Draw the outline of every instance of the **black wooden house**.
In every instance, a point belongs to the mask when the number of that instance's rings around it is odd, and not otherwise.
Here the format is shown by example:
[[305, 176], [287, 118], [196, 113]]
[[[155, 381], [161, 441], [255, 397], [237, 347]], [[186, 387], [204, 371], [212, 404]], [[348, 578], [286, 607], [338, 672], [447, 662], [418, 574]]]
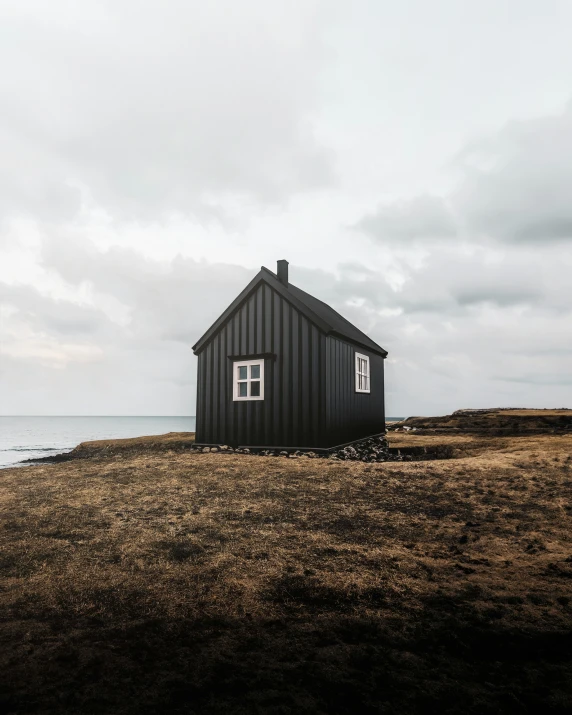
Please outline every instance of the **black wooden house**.
[[328, 305], [289, 283], [287, 261], [279, 260], [276, 275], [264, 267], [192, 348], [198, 359], [196, 430], [196, 444], [295, 449], [328, 448], [385, 432], [384, 393], [384, 362], [387, 352]]

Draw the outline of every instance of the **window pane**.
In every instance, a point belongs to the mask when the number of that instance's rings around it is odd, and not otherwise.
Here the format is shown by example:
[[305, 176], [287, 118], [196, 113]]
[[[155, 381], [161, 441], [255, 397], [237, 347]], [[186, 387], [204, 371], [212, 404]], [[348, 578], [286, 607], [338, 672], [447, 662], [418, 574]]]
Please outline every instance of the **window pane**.
[[254, 381], [250, 383], [251, 387], [251, 391], [250, 396], [255, 397], [260, 396], [260, 381]]
[[241, 397], [247, 397], [247, 382], [243, 382], [238, 384], [238, 396]]
[[254, 379], [260, 379], [260, 365], [252, 365], [251, 368], [251, 378]]
[[363, 389], [363, 379], [361, 373], [358, 377], [358, 389]]
[[239, 380], [243, 380], [247, 379], [247, 366], [240, 366], [238, 369], [238, 378]]

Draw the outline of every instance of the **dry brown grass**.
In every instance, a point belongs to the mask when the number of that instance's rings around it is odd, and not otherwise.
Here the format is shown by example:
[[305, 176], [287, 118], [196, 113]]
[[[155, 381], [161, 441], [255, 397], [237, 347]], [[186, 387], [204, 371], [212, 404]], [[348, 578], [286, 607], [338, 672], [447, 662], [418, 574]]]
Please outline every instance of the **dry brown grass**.
[[162, 435], [155, 435], [132, 438], [97, 440], [81, 443], [67, 456], [75, 458], [81, 458], [119, 456], [125, 457], [134, 456], [140, 456], [145, 453], [161, 453], [172, 450], [184, 449], [194, 444], [194, 433], [182, 432], [173, 432]]
[[560, 416], [568, 416], [572, 415], [572, 410], [567, 408], [563, 408], [559, 409], [516, 409], [504, 410], [504, 414], [520, 416], [536, 416], [540, 415], [549, 416], [553, 415]]
[[450, 445], [456, 447], [472, 445], [481, 441], [473, 435], [441, 435], [437, 440], [433, 434], [419, 434], [412, 432], [389, 432], [387, 435], [388, 442], [391, 447], [428, 446], [434, 446], [435, 444], [444, 445]]
[[[445, 461], [373, 464], [149, 450], [134, 454], [115, 445], [115, 457], [83, 459], [0, 472], [2, 516], [0, 665], [4, 708], [13, 713], [396, 713], [566, 713], [572, 706], [572, 510], [572, 435], [522, 438], [450, 438], [471, 456]], [[442, 443], [444, 438], [392, 434], [392, 444], [419, 444], [419, 439]]]

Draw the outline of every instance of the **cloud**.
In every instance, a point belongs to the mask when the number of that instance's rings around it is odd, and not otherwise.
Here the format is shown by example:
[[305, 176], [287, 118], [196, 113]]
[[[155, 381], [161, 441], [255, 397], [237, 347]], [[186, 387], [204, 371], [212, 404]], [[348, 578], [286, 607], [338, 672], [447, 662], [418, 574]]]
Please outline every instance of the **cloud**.
[[409, 199], [380, 205], [375, 212], [363, 217], [354, 227], [361, 230], [372, 238], [381, 242], [386, 241], [401, 241], [408, 242], [429, 239], [449, 239], [455, 237], [458, 232], [453, 216], [443, 200], [436, 196], [425, 195]]
[[[40, 266], [65, 298], [56, 299], [32, 286], [3, 285], [2, 394], [6, 413], [115, 414], [194, 414], [196, 362], [191, 346], [253, 277], [256, 269], [179, 257], [169, 261], [144, 258], [133, 249], [116, 247], [101, 251], [84, 238], [76, 241], [69, 235], [44, 237]], [[463, 405], [519, 404], [530, 405], [565, 404], [568, 393], [569, 333], [572, 313], [564, 303], [571, 265], [563, 260], [553, 267], [550, 252], [514, 251], [498, 256], [481, 249], [467, 254], [460, 251], [436, 252], [415, 266], [402, 259], [403, 281], [398, 289], [379, 271], [357, 261], [340, 265], [337, 277], [327, 271], [291, 265], [292, 282], [327, 302], [390, 351], [387, 364], [388, 414], [445, 412]], [[550, 266], [549, 278], [539, 279]]]
[[572, 241], [572, 103], [561, 115], [511, 123], [498, 134], [468, 147], [458, 158], [458, 164], [465, 175], [452, 200], [474, 232], [504, 242], [518, 244], [545, 244], [555, 242]]
[[[271, 269], [277, 257], [290, 260], [292, 282], [329, 303], [387, 349], [387, 412], [436, 413], [460, 407], [497, 404], [560, 405], [572, 398], [569, 384], [572, 253], [570, 249], [572, 165], [571, 106], [557, 116], [553, 110], [569, 90], [567, 23], [525, 12], [500, 16], [494, 2], [471, 19], [463, 8], [452, 17], [448, 1], [426, 11], [428, 23], [412, 23], [410, 10], [360, 2], [350, 11], [314, 0], [285, 3], [163, 0], [86, 0], [80, 5], [65, 1], [11, 0], [0, 7], [2, 28], [0, 92], [0, 235], [1, 407], [4, 412], [193, 414], [196, 362], [190, 348], [264, 263]], [[467, 143], [467, 137], [533, 111], [539, 115]], [[450, 63], [450, 39], [463, 49], [460, 63]], [[543, 50], [533, 56], [526, 50], [540, 39]]]
[[63, 0], [54, 0], [50, 6], [28, 2], [3, 4], [0, 19], [7, 39], [0, 52], [2, 65], [11, 69], [0, 78], [0, 149], [2, 156], [0, 183], [3, 213], [51, 218], [70, 217], [91, 201], [116, 216], [142, 217], [173, 213], [206, 213], [216, 205], [240, 197], [242, 202], [279, 203], [298, 193], [329, 185], [334, 180], [330, 153], [316, 140], [312, 119], [315, 109], [314, 86], [322, 58], [319, 15], [314, 0], [279, 5], [246, 0], [239, 6], [227, 0], [199, 4], [170, 0], [160, 3], [131, 0], [84, 2], [80, 13]]
[[146, 259], [132, 249], [115, 247], [106, 251], [97, 250], [87, 239], [72, 241], [68, 232], [63, 238], [45, 237], [42, 246], [41, 266], [49, 281], [64, 297], [56, 299], [50, 293], [29, 285], [0, 283], [2, 335], [1, 346], [3, 412], [11, 413], [42, 412], [65, 414], [195, 414], [196, 362], [191, 347], [252, 278], [252, 271], [236, 265], [213, 264], [182, 257], [160, 261]]
[[572, 241], [572, 102], [561, 115], [510, 123], [499, 132], [469, 144], [457, 156], [450, 166], [459, 177], [455, 187], [444, 199], [424, 195], [381, 205], [374, 213], [364, 216], [355, 226], [375, 241], [398, 241], [405, 243], [464, 239], [470, 243], [488, 241], [518, 245], [542, 245]]
[[[566, 298], [568, 282], [569, 261], [553, 266], [554, 257], [549, 254], [540, 259], [531, 255], [507, 253], [491, 257], [490, 253], [479, 248], [469, 251], [435, 251], [416, 265], [405, 256], [398, 265], [402, 278], [399, 288], [395, 289], [386, 278], [368, 267], [355, 264], [341, 264], [339, 279], [333, 283], [331, 275], [325, 274], [318, 284], [322, 289], [328, 300], [346, 306], [358, 322], [368, 308], [371, 312], [398, 311], [403, 314], [439, 313], [444, 318], [453, 315], [468, 315], [477, 308], [488, 305], [498, 308], [517, 306], [541, 308], [553, 311], [568, 310], [569, 302]], [[316, 285], [316, 278], [307, 273], [308, 284]], [[365, 301], [365, 305], [359, 305], [360, 300]]]
[[252, 278], [252, 272], [243, 267], [221, 263], [212, 264], [180, 256], [172, 260], [155, 261], [145, 258], [132, 249], [116, 247], [100, 252], [89, 240], [74, 241], [68, 236], [62, 238], [52, 237], [45, 241], [42, 254], [43, 266], [77, 288], [87, 285], [98, 303], [104, 298], [115, 300], [124, 307], [130, 319], [123, 329], [130, 340], [175, 341], [192, 345]]
[[540, 253], [532, 247], [512, 247], [500, 253], [476, 247], [469, 252], [442, 248], [434, 251], [418, 265], [402, 258], [401, 268], [403, 280], [399, 289], [393, 288], [383, 274], [355, 262], [340, 266], [338, 279], [324, 272], [296, 271], [300, 278], [299, 285], [329, 303], [390, 352], [386, 362], [387, 408], [390, 415], [447, 413], [461, 406], [484, 407], [510, 405], [540, 407], [568, 404], [572, 398], [569, 363], [572, 346], [572, 308], [569, 297], [569, 276], [572, 270], [572, 255], [563, 256], [556, 246]]
[[3, 307], [11, 309], [8, 316], [12, 319], [16, 318], [38, 332], [45, 331], [56, 336], [63, 337], [67, 335], [82, 336], [92, 336], [102, 331], [103, 324], [109, 324], [109, 320], [99, 308], [63, 300], [58, 300], [48, 295], [42, 294], [31, 285], [8, 285], [0, 282], [0, 303]]
[[520, 383], [523, 384], [543, 386], [549, 385], [564, 386], [568, 386], [572, 385], [572, 376], [568, 373], [552, 374], [554, 373], [527, 374], [519, 376], [508, 375], [502, 376], [495, 376], [494, 379], [499, 381]]

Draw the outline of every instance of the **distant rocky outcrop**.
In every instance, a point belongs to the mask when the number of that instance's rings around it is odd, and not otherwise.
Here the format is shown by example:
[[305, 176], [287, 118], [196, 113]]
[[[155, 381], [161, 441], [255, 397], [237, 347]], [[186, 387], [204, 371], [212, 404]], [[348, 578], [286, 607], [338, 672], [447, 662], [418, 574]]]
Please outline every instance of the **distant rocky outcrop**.
[[556, 409], [489, 408], [491, 409], [460, 409], [450, 415], [434, 417], [410, 417], [400, 422], [388, 426], [389, 431], [415, 431], [419, 433], [447, 433], [451, 434], [472, 433], [493, 436], [553, 433], [565, 433], [572, 430], [572, 410], [564, 408]]

